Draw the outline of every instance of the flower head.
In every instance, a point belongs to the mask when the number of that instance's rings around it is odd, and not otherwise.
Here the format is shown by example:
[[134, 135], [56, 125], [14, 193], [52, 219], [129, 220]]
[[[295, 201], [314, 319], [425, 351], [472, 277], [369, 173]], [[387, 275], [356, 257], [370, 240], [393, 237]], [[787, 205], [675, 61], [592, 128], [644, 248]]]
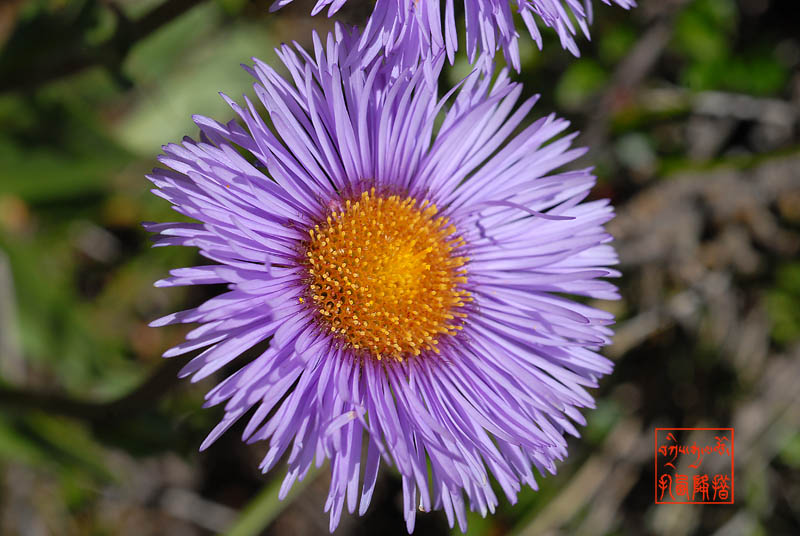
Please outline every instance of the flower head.
[[[543, 40], [538, 26], [542, 25], [556, 31], [562, 46], [576, 56], [580, 54], [575, 38], [579, 30], [588, 38], [593, 14], [592, 0], [494, 0], [464, 0], [465, 36], [466, 50], [471, 64], [481, 53], [490, 59], [501, 49], [507, 61], [519, 72], [521, 66], [517, 40], [519, 36], [514, 19], [515, 10], [522, 19], [530, 35], [541, 49]], [[420, 55], [435, 55], [441, 50], [446, 50], [451, 64], [460, 39], [457, 32], [454, 0], [376, 0], [375, 8], [368, 22], [359, 47], [371, 56], [381, 49], [405, 57], [407, 62], [413, 61]], [[347, 0], [318, 0], [311, 14], [316, 14], [328, 7], [328, 16], [335, 14]], [[626, 9], [635, 8], [636, 0], [601, 0], [606, 4], [614, 3]], [[279, 9], [293, 0], [276, 0], [270, 9]]]
[[585, 151], [569, 147], [574, 135], [561, 136], [569, 124], [551, 114], [518, 131], [537, 98], [517, 104], [523, 89], [502, 74], [493, 81], [477, 72], [465, 80], [456, 94], [440, 99], [424, 72], [438, 73], [440, 66], [427, 59], [420, 69], [404, 70], [382, 58], [357, 68], [339, 61], [353, 52], [359, 36], [338, 29], [324, 44], [315, 36], [314, 54], [284, 46], [277, 52], [291, 75], [286, 80], [258, 59], [249, 70], [256, 80], [254, 90], [266, 115], [246, 96], [243, 106], [225, 97], [240, 119], [223, 124], [196, 116], [202, 140], [166, 145], [160, 162], [169, 169], [155, 169], [149, 177], [157, 194], [198, 223], [146, 224], [161, 235], [156, 244], [193, 246], [216, 264], [177, 269], [156, 286], [227, 284], [229, 290], [193, 309], [171, 314], [152, 324], [201, 323], [166, 357], [204, 348], [180, 373], [197, 381], [221, 369], [257, 343], [270, 339], [268, 349], [217, 385], [207, 394], [207, 405], [225, 404], [225, 415], [200, 448], [205, 448], [245, 414], [244, 440], [269, 442], [261, 470], [268, 471], [287, 453], [288, 469], [281, 496], [315, 464], [330, 460], [332, 476], [327, 506], [334, 529], [346, 502], [349, 512], [367, 510], [380, 464], [395, 465], [402, 478], [406, 524], [412, 531], [417, 509], [441, 508], [464, 529], [466, 506], [485, 514], [499, 502], [489, 481], [492, 475], [512, 503], [524, 483], [536, 488], [533, 470], [555, 472], [554, 462], [566, 456], [564, 433], [578, 435], [574, 423], [584, 423], [579, 409], [594, 405], [586, 390], [613, 366], [596, 352], [611, 336], [612, 315], [568, 299], [564, 294], [604, 299], [617, 298], [616, 288], [598, 277], [613, 276], [616, 256], [602, 225], [613, 216], [607, 201], [584, 201], [595, 180], [588, 170], [557, 171]]

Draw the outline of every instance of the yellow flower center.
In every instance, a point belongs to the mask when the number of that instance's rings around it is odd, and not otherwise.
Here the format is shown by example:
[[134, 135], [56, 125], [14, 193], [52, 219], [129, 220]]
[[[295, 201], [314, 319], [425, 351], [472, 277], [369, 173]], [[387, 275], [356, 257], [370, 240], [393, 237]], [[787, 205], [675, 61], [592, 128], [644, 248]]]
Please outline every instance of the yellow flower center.
[[303, 262], [308, 272], [307, 295], [299, 301], [308, 300], [318, 313], [320, 324], [352, 349], [361, 350], [377, 359], [392, 358], [402, 361], [405, 357], [429, 350], [439, 354], [437, 347], [441, 336], [454, 334], [462, 328], [464, 304], [472, 299], [463, 286], [467, 281], [464, 265], [468, 259], [456, 254], [463, 241], [446, 217], [436, 217], [438, 210], [434, 204], [394, 195], [380, 196], [373, 189], [354, 199], [345, 201], [340, 209], [332, 212], [325, 221], [309, 230], [310, 240], [306, 243]]

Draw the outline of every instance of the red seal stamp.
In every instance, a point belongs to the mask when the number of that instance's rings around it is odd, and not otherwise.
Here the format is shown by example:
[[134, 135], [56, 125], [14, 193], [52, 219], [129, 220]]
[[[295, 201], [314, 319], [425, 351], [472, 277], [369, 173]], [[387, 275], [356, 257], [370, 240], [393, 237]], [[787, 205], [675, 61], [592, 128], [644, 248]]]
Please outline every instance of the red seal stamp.
[[655, 504], [734, 504], [734, 428], [655, 428]]

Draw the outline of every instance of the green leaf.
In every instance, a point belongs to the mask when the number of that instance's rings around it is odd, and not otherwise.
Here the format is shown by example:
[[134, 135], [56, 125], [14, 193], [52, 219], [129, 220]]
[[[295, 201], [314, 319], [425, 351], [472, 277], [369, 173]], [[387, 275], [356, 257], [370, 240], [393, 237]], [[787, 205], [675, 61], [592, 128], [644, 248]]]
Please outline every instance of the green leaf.
[[107, 465], [105, 451], [91, 436], [84, 425], [76, 422], [43, 414], [32, 414], [27, 418], [33, 431], [53, 449], [57, 460], [71, 467], [79, 468], [97, 478], [109, 481], [115, 477]]
[[50, 459], [46, 452], [40, 445], [18, 429], [15, 425], [13, 420], [6, 418], [0, 414], [0, 460], [4, 460], [22, 463], [33, 466], [37, 466], [45, 463]]
[[574, 110], [579, 108], [607, 82], [608, 74], [599, 63], [591, 59], [580, 59], [571, 64], [559, 81], [556, 87], [556, 99], [559, 105], [565, 109]]
[[199, 129], [192, 121], [192, 114], [211, 116], [225, 123], [235, 114], [218, 93], [223, 92], [238, 100], [243, 93], [249, 93], [252, 99], [252, 77], [242, 69], [241, 63], [250, 63], [250, 58], [255, 55], [267, 61], [272, 57], [272, 43], [262, 24], [239, 24], [234, 29], [221, 31], [217, 28], [220, 17], [219, 8], [212, 4], [200, 6], [165, 28], [131, 53], [126, 64], [126, 71], [140, 88], [139, 99], [133, 103], [130, 113], [115, 125], [115, 134], [120, 143], [134, 152], [149, 156], [157, 154], [164, 143], [180, 141], [184, 135], [195, 136]]
[[633, 27], [626, 25], [617, 25], [607, 29], [605, 33], [600, 34], [598, 42], [599, 48], [599, 55], [607, 64], [611, 64], [622, 59], [636, 42], [638, 37], [636, 31]]
[[772, 338], [780, 344], [788, 345], [800, 339], [800, 310], [797, 306], [800, 301], [800, 263], [783, 264], [778, 269], [775, 287], [768, 292], [766, 299], [767, 310], [772, 322]]
[[730, 44], [730, 35], [736, 25], [737, 10], [733, 0], [699, 0], [690, 4], [680, 15], [677, 20], [674, 41], [674, 47], [694, 60], [708, 61], [722, 58], [727, 54]]
[[236, 15], [241, 12], [248, 2], [248, 0], [215, 0], [218, 5], [229, 15]]
[[782, 461], [793, 468], [800, 468], [800, 433], [795, 432], [795, 433], [789, 436], [779, 451], [779, 456]]

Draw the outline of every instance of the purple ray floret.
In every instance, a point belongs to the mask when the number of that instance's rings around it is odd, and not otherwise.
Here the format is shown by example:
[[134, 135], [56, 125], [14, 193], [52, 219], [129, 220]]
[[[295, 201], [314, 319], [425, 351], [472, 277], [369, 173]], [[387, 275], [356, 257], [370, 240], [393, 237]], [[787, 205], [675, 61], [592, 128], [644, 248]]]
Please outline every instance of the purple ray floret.
[[[540, 50], [542, 45], [541, 25], [555, 30], [563, 47], [578, 57], [579, 51], [575, 38], [580, 30], [588, 40], [593, 13], [592, 0], [464, 0], [465, 42], [470, 64], [481, 54], [491, 57], [500, 49], [509, 63], [519, 72], [521, 66], [518, 45], [519, 34], [514, 19], [515, 12], [521, 19]], [[376, 0], [374, 10], [367, 24], [360, 47], [374, 53], [381, 48], [388, 52], [394, 52], [412, 61], [418, 55], [435, 54], [445, 48], [451, 64], [459, 44], [455, 0]], [[311, 14], [316, 14], [327, 8], [328, 16], [334, 15], [347, 0], [318, 0]], [[626, 9], [636, 7], [636, 0], [601, 0], [606, 4], [616, 4]], [[271, 5], [273, 10], [287, 5], [293, 0], [278, 0]]]
[[550, 114], [527, 124], [536, 96], [520, 102], [522, 87], [502, 73], [493, 79], [477, 71], [441, 100], [434, 83], [443, 62], [426, 59], [417, 68], [403, 69], [385, 57], [361, 64], [342, 61], [357, 51], [360, 35], [337, 28], [324, 44], [315, 34], [313, 52], [286, 45], [276, 52], [290, 73], [286, 79], [258, 59], [250, 68], [258, 101], [226, 99], [238, 117], [226, 124], [197, 115], [201, 138], [167, 146], [150, 178], [160, 196], [197, 223], [146, 223], [157, 234], [156, 245], [196, 246], [213, 264], [176, 269], [156, 286], [227, 284], [228, 290], [195, 308], [167, 315], [151, 324], [197, 323], [184, 342], [164, 353], [167, 357], [202, 350], [180, 373], [197, 381], [212, 375], [267, 338], [268, 349], [223, 380], [207, 394], [207, 406], [224, 404], [225, 416], [200, 447], [205, 449], [240, 418], [245, 417], [243, 440], [267, 443], [261, 469], [268, 472], [284, 455], [289, 467], [280, 498], [315, 465], [330, 460], [332, 478], [327, 503], [332, 531], [345, 508], [365, 514], [381, 464], [395, 467], [402, 479], [406, 525], [412, 532], [417, 510], [444, 509], [450, 524], [466, 529], [466, 507], [485, 515], [498, 505], [491, 478], [512, 504], [523, 484], [537, 488], [533, 470], [553, 473], [567, 453], [565, 434], [578, 435], [575, 424], [585, 424], [580, 409], [594, 406], [589, 391], [613, 365], [596, 352], [610, 340], [613, 315], [567, 297], [617, 299], [616, 287], [600, 278], [616, 276], [616, 255], [603, 226], [614, 214], [607, 200], [585, 200], [596, 179], [589, 170], [561, 170], [586, 151], [570, 146], [576, 134], [565, 134], [569, 123]]

